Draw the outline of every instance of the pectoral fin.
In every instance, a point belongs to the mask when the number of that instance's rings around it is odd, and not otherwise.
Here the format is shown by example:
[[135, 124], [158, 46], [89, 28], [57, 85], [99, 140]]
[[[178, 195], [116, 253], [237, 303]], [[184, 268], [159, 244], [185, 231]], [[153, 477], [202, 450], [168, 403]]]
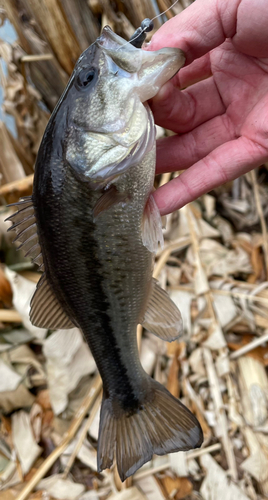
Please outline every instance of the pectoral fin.
[[152, 290], [147, 304], [147, 308], [143, 318], [140, 322], [145, 329], [162, 339], [170, 342], [178, 338], [183, 332], [183, 328], [181, 314], [178, 308], [170, 298], [166, 291], [165, 291], [158, 285], [156, 280], [152, 279]]
[[103, 212], [107, 211], [109, 209], [113, 206], [121, 202], [124, 202], [128, 200], [129, 196], [127, 193], [122, 193], [118, 191], [116, 187], [113, 185], [108, 189], [101, 195], [96, 204], [93, 210], [93, 214], [94, 222], [98, 216], [99, 215]]
[[142, 226], [142, 240], [144, 245], [151, 253], [156, 253], [158, 246], [158, 242], [163, 248], [164, 242], [162, 228], [162, 221], [159, 210], [153, 197], [151, 193], [144, 210]]

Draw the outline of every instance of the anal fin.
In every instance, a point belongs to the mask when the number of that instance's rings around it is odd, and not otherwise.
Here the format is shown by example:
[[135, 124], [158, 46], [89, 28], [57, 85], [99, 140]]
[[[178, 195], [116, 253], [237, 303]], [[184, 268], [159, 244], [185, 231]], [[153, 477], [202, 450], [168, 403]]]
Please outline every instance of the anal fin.
[[141, 321], [142, 326], [152, 333], [164, 340], [170, 342], [178, 338], [183, 332], [183, 328], [181, 314], [178, 308], [170, 298], [167, 292], [160, 287], [155, 279], [152, 279], [152, 289], [147, 304], [147, 309]]
[[44, 273], [37, 285], [37, 287], [31, 301], [30, 319], [32, 324], [41, 328], [54, 329], [69, 329], [74, 327], [74, 325], [62, 308], [48, 282]]

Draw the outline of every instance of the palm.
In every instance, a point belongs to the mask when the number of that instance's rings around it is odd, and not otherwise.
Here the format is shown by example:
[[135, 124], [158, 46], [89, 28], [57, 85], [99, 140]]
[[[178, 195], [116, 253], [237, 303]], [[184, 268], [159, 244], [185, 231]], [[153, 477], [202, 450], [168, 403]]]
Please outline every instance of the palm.
[[233, 127], [233, 135], [237, 137], [244, 136], [262, 145], [263, 141], [263, 130], [260, 128], [267, 119], [268, 89], [268, 59], [258, 59], [247, 56], [236, 50], [231, 42], [226, 42], [224, 46], [213, 50], [210, 55], [211, 67], [211, 72], [226, 111], [225, 112], [227, 123]]
[[[228, 180], [234, 179], [268, 160], [268, 43], [263, 42], [260, 25], [244, 22], [247, 28], [225, 36], [229, 38], [222, 43], [224, 36], [221, 23], [215, 24], [215, 18], [219, 21], [215, 10], [216, 0], [196, 0], [191, 7], [162, 27], [151, 46], [153, 50], [165, 45], [165, 40], [169, 39], [173, 45], [183, 48], [186, 52], [188, 64], [167, 84], [151, 102], [156, 123], [175, 132], [177, 135], [160, 140], [157, 149], [157, 173], [184, 170], [181, 175], [156, 191], [154, 196], [162, 214], [169, 213]], [[250, 16], [246, 0], [241, 0], [240, 7], [244, 3], [246, 8], [243, 13], [240, 9], [240, 17]], [[228, 28], [231, 32], [231, 26], [241, 25], [239, 18], [229, 21]], [[208, 12], [207, 26], [201, 16]], [[266, 7], [263, 11], [264, 23], [267, 16]], [[209, 3], [210, 8], [205, 9], [203, 2]], [[180, 29], [176, 26], [180, 20]]]

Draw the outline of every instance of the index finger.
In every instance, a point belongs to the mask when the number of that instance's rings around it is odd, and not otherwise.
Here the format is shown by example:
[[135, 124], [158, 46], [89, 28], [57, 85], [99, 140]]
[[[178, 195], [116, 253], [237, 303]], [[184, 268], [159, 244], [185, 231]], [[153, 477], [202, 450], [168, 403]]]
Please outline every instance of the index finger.
[[178, 47], [184, 51], [186, 55], [186, 64], [190, 63], [195, 59], [200, 57], [221, 44], [227, 38], [232, 38], [236, 32], [237, 10], [241, 0], [232, 0], [228, 2], [220, 2], [217, 0], [197, 0], [182, 12], [165, 23], [154, 35], [151, 42], [148, 46], [148, 50], [157, 50], [163, 47]]

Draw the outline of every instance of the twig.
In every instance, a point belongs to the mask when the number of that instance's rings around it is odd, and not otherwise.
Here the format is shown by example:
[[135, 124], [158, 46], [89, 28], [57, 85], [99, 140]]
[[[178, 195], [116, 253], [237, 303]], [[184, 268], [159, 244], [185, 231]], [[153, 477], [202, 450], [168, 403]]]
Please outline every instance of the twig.
[[[41, 274], [37, 272], [25, 270], [19, 271], [19, 273], [22, 276], [26, 279], [35, 283], [38, 283], [39, 279], [40, 281]], [[12, 270], [15, 270], [13, 266], [12, 265]]]
[[137, 327], [137, 339], [138, 349], [140, 353], [141, 346], [141, 342], [143, 329], [142, 325], [139, 324]]
[[[221, 443], [217, 443], [215, 444], [205, 448], [203, 448], [189, 452], [185, 452], [186, 454], [186, 461], [191, 460], [199, 457], [207, 453], [212, 453], [221, 449], [222, 447]], [[155, 474], [164, 470], [171, 467], [170, 461], [165, 463], [160, 465], [159, 466], [150, 468], [144, 471], [137, 472], [134, 476], [134, 481], [139, 480], [152, 474]]]
[[187, 452], [187, 460], [191, 460], [199, 457], [207, 453], [212, 453], [221, 449], [222, 447], [221, 443], [216, 443], [216, 444], [209, 446], [205, 448], [198, 449], [190, 452]]
[[[221, 393], [215, 368], [214, 367], [212, 355], [208, 349], [204, 349], [204, 356], [209, 382], [212, 395], [218, 419], [222, 432], [222, 439], [230, 474], [234, 480], [237, 480], [238, 475], [234, 453], [231, 441], [228, 434], [228, 423], [222, 400]], [[198, 239], [195, 230], [193, 222], [193, 215], [190, 206], [185, 206], [193, 248], [196, 260], [197, 281], [196, 288], [196, 293], [200, 295], [203, 294], [206, 300], [209, 314], [212, 319], [214, 324], [221, 332], [223, 339], [224, 337], [221, 328], [214, 306], [212, 292], [210, 288], [209, 283], [202, 264], [200, 255]]]
[[234, 352], [230, 355], [230, 359], [234, 360], [243, 355], [249, 352], [257, 347], [261, 345], [265, 342], [268, 341], [268, 330], [266, 330], [266, 333], [260, 337], [256, 339]]
[[170, 19], [174, 16], [173, 15], [171, 11], [172, 10], [167, 10], [170, 6], [171, 5], [167, 4], [165, 0], [158, 0], [159, 5], [162, 12], [166, 11], [165, 13], [168, 19]]
[[267, 229], [265, 220], [261, 203], [258, 183], [257, 182], [256, 174], [255, 170], [251, 170], [251, 176], [252, 180], [256, 206], [260, 221], [262, 231], [263, 241], [262, 245], [264, 254], [266, 273], [266, 277], [268, 280], [268, 240]]
[[233, 479], [237, 480], [238, 476], [237, 471], [235, 458], [232, 445], [228, 433], [228, 423], [225, 411], [218, 380], [211, 352], [208, 348], [203, 348], [203, 352], [211, 393], [213, 399], [218, 422], [220, 426], [222, 435], [222, 440], [230, 473]]
[[4, 90], [5, 89], [7, 85], [7, 79], [5, 74], [4, 73], [1, 62], [0, 65], [0, 80], [1, 86], [2, 86]]
[[19, 494], [15, 500], [25, 500], [29, 495], [38, 483], [44, 476], [63, 452], [64, 450], [75, 435], [83, 421], [86, 414], [92, 407], [98, 396], [102, 386], [101, 376], [97, 375], [90, 389], [88, 394], [83, 401], [74, 418], [66, 434], [64, 435], [62, 440], [58, 447], [51, 453], [32, 477]]
[[18, 323], [22, 322], [22, 319], [20, 315], [16, 310], [10, 309], [0, 309], [0, 321], [3, 322]]
[[73, 451], [67, 463], [63, 473], [63, 478], [66, 478], [81, 447], [89, 429], [92, 424], [93, 421], [98, 409], [101, 402], [102, 397], [101, 393], [97, 398], [91, 410], [90, 414], [84, 427], [79, 438]]
[[[245, 299], [245, 298], [250, 301], [262, 303], [263, 304], [267, 307], [268, 305], [268, 298], [256, 296], [256, 295], [240, 292], [235, 292], [231, 290], [227, 290], [212, 288], [214, 289], [209, 289], [213, 296], [214, 295], [222, 295]], [[179, 290], [191, 293], [195, 293], [194, 287], [185, 285], [175, 285], [169, 288], [172, 290]]]
[[179, 239], [179, 240], [172, 243], [165, 247], [159, 255], [159, 258], [155, 266], [153, 275], [156, 279], [158, 277], [160, 273], [167, 261], [171, 253], [185, 248], [190, 245], [191, 241], [192, 240], [188, 237], [183, 237]]
[[169, 182], [169, 181], [171, 177], [171, 172], [166, 173], [162, 174], [161, 179], [159, 184], [159, 188], [160, 187], [164, 185]]
[[53, 54], [38, 54], [34, 55], [26, 55], [21, 57], [20, 61], [24, 63], [27, 62], [45, 61], [50, 60], [54, 58]]
[[13, 192], [17, 192], [19, 193], [27, 190], [32, 187], [34, 174], [33, 176], [33, 174], [30, 175], [25, 177], [26, 178], [21, 179], [5, 184], [4, 185], [0, 187], [0, 195], [4, 196]]

